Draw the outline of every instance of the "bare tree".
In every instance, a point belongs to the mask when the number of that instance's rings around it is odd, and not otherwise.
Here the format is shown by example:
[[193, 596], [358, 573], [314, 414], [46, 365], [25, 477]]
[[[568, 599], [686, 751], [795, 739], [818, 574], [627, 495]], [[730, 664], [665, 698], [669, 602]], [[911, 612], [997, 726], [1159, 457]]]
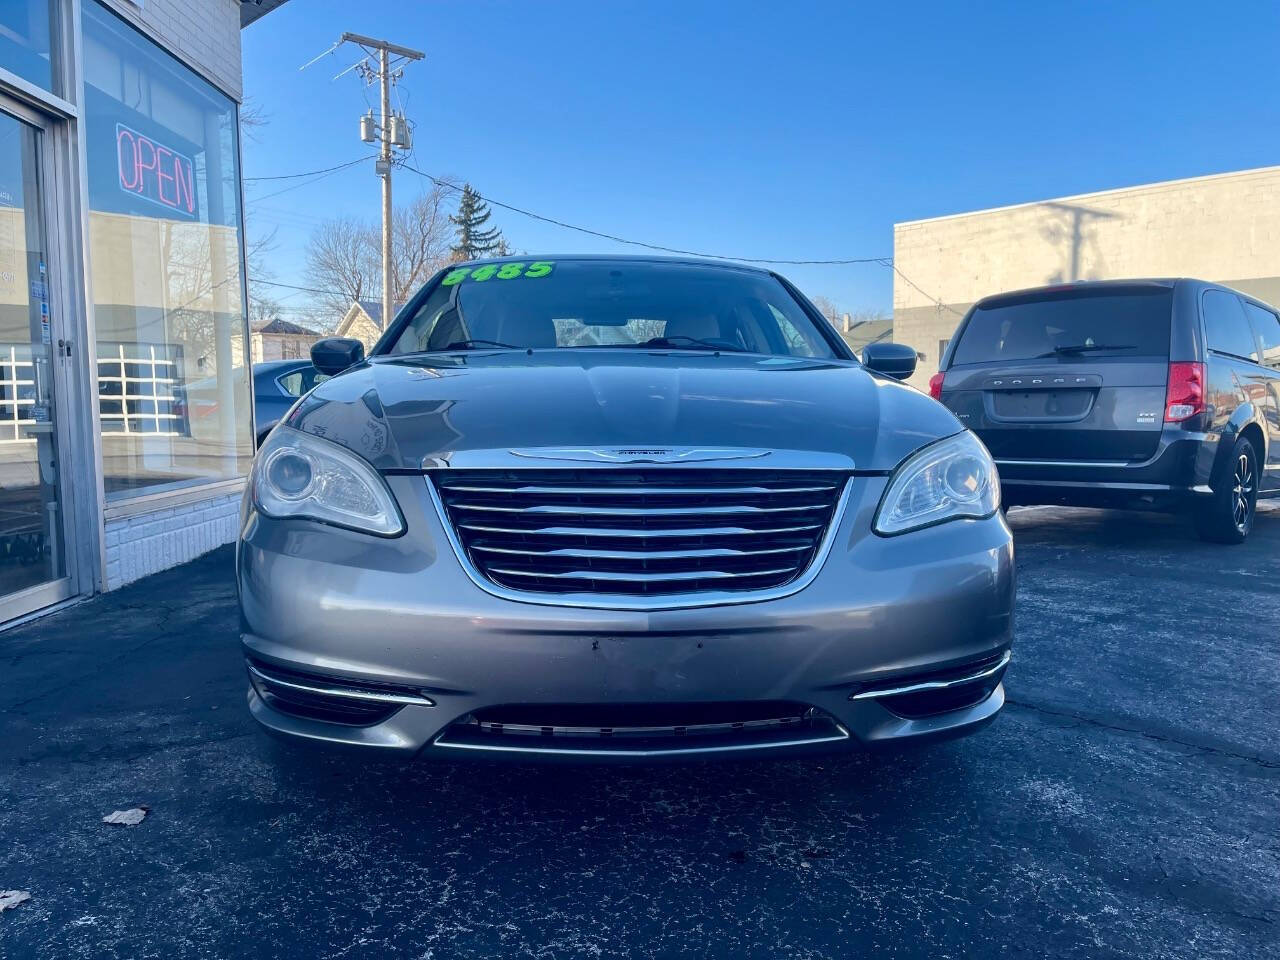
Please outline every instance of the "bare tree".
[[448, 262], [452, 237], [452, 227], [449, 218], [449, 190], [439, 185], [433, 185], [431, 189], [420, 194], [406, 207], [396, 210], [393, 216], [393, 259], [392, 270], [393, 302], [404, 302], [432, 274]]
[[[343, 217], [325, 221], [313, 233], [308, 244], [305, 276], [308, 285], [324, 292], [315, 294], [310, 313], [317, 321], [326, 318], [329, 325], [335, 324], [355, 299], [381, 300], [381, 258], [380, 225], [374, 221]], [[447, 263], [452, 237], [448, 203], [451, 191], [435, 185], [393, 212], [392, 257], [392, 297], [394, 302], [403, 302], [433, 273]]]
[[809, 297], [811, 301], [826, 318], [833, 324], [838, 326], [841, 315], [841, 311], [834, 301], [827, 297], [822, 295]]
[[327, 292], [314, 294], [313, 309], [317, 315], [330, 315], [335, 323], [345, 312], [352, 301], [372, 297], [380, 275], [379, 244], [370, 224], [350, 217], [340, 217], [325, 221], [313, 232], [308, 244], [305, 277], [308, 285]]

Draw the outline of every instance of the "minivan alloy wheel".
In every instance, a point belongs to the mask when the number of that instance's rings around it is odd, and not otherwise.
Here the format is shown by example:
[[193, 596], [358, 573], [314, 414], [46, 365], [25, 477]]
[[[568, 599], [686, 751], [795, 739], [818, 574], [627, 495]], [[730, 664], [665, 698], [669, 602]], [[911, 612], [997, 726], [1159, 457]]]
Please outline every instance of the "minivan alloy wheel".
[[1233, 492], [1233, 516], [1237, 529], [1242, 533], [1246, 531], [1252, 506], [1255, 483], [1254, 472], [1250, 458], [1247, 453], [1241, 452], [1237, 458], [1235, 466]]

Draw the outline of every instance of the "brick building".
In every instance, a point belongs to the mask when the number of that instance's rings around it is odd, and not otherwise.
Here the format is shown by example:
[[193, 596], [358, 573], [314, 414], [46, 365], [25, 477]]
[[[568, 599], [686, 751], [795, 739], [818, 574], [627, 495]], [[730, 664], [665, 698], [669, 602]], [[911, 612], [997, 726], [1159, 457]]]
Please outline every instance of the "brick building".
[[193, 557], [234, 537], [237, 507], [253, 452], [239, 129], [241, 29], [284, 0], [11, 0], [0, 4], [0, 625], [66, 600], [111, 588]]
[[897, 224], [894, 229], [894, 263], [916, 286], [894, 275], [894, 340], [912, 345], [925, 356], [911, 382], [923, 389], [938, 364], [941, 351], [972, 302], [990, 294], [1037, 285], [1082, 280], [1161, 276], [1190, 276], [1227, 284], [1272, 303], [1280, 304], [1280, 166], [1139, 186]]

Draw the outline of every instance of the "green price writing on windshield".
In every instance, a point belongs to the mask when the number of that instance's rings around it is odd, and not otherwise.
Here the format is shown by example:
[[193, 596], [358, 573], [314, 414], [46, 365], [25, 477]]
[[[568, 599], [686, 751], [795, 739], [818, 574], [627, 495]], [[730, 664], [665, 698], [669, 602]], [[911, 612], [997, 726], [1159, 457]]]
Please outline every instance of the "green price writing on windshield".
[[499, 265], [490, 264], [475, 268], [457, 268], [445, 276], [441, 282], [442, 286], [453, 286], [465, 280], [483, 282], [494, 278], [508, 280], [521, 277], [528, 278], [541, 278], [550, 275], [554, 268], [554, 263], [549, 261], [537, 261], [527, 265], [522, 262], [510, 262]]

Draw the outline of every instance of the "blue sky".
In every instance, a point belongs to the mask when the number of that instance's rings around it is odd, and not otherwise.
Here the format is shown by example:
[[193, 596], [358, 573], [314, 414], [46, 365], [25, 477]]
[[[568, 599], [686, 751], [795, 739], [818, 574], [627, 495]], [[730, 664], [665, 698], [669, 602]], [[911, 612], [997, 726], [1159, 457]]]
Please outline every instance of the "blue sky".
[[[399, 97], [417, 128], [414, 163], [422, 170], [470, 180], [485, 195], [559, 219], [643, 241], [731, 256], [806, 259], [891, 256], [893, 222], [1116, 187], [1280, 163], [1280, 5], [1272, 3], [1015, 4], [654, 2], [448, 3], [431, 0], [292, 0], [243, 33], [245, 94], [269, 119], [244, 146], [246, 177], [296, 173], [353, 160], [371, 149], [358, 140], [358, 117], [377, 97], [353, 74], [331, 80], [358, 57], [349, 46], [303, 71], [298, 69], [348, 29], [425, 50], [427, 59], [407, 66]], [[341, 214], [377, 216], [380, 190], [370, 163], [309, 183], [247, 183], [251, 232], [278, 225], [275, 279], [300, 284], [307, 234], [321, 218]], [[885, 266], [780, 267], [809, 294], [830, 296], [846, 309], [890, 307], [892, 282]], [[497, 210], [494, 217], [515, 248], [532, 252], [627, 252], [627, 248]], [[419, 189], [416, 176], [404, 171], [394, 181], [400, 200]], [[283, 301], [291, 309], [307, 299], [300, 293]]]

